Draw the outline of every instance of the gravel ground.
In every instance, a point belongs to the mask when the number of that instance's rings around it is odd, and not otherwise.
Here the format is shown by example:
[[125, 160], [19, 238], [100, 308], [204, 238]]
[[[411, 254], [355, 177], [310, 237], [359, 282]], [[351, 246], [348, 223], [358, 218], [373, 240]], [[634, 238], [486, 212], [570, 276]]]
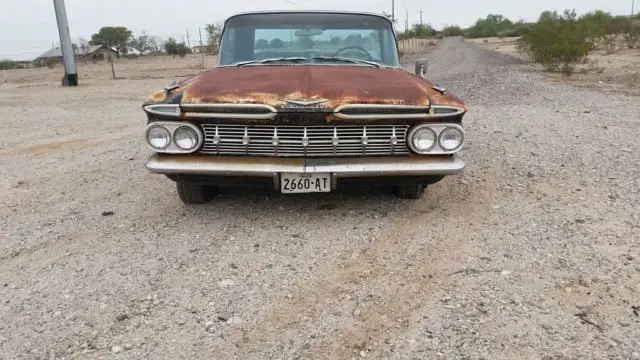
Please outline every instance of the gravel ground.
[[468, 163], [467, 171], [430, 187], [423, 199], [415, 202], [396, 199], [386, 190], [285, 197], [270, 192], [227, 190], [208, 206], [188, 207], [179, 202], [172, 181], [146, 172], [143, 165], [149, 153], [139, 137], [145, 122], [139, 107], [144, 97], [171, 80], [85, 81], [78, 89], [60, 89], [57, 84], [0, 88], [0, 312], [0, 359], [364, 359], [640, 359], [640, 172], [640, 101], [635, 98], [548, 83], [527, 65], [476, 48], [457, 39], [442, 41], [429, 55], [431, 78], [466, 98], [471, 108], [465, 122], [470, 142], [461, 155]]

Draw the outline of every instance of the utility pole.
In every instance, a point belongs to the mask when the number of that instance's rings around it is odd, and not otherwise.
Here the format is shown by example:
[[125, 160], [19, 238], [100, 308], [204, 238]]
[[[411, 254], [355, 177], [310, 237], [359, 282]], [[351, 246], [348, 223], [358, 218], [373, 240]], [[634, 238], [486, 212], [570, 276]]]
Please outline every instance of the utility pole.
[[62, 86], [78, 86], [78, 81], [77, 70], [75, 62], [74, 54], [69, 30], [66, 10], [64, 0], [53, 0], [54, 8], [56, 16], [59, 33], [65, 73], [62, 82]]
[[189, 34], [188, 29], [186, 30], [187, 44], [188, 46], [191, 51], [191, 49]]
[[395, 0], [392, 0], [392, 6], [391, 13], [392, 19], [392, 23], [395, 24]]
[[420, 13], [420, 24], [422, 27], [423, 23], [423, 19], [422, 15], [423, 13], [423, 11], [421, 8]]
[[407, 32], [409, 28], [409, 14], [408, 9], [406, 9], [406, 13], [405, 28], [405, 32]]
[[631, 16], [633, 19], [635, 8], [635, 0], [632, 0], [632, 3]]
[[199, 28], [199, 33], [200, 47], [200, 51], [202, 55], [202, 65], [203, 69], [206, 68], [205, 57], [205, 53], [203, 45], [202, 35], [201, 28]]

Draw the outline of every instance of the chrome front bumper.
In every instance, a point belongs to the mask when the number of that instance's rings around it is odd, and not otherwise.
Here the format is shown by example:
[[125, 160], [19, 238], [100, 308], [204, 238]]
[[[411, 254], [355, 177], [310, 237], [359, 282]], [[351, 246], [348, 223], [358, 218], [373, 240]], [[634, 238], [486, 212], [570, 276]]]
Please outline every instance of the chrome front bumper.
[[465, 167], [465, 163], [456, 157], [428, 156], [401, 156], [357, 158], [289, 158], [238, 156], [162, 155], [153, 154], [148, 161], [145, 167], [152, 173], [171, 175], [224, 176], [276, 177], [281, 173], [331, 173], [333, 179], [386, 176], [414, 176], [449, 175], [461, 172]]

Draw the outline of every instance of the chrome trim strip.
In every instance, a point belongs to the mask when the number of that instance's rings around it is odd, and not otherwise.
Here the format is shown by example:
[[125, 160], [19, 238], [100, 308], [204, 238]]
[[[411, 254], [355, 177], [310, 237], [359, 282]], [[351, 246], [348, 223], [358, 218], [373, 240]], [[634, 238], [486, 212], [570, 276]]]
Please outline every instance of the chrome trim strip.
[[146, 167], [151, 173], [166, 174], [182, 174], [212, 176], [250, 176], [271, 178], [276, 173], [290, 172], [295, 173], [332, 173], [339, 178], [390, 176], [408, 176], [449, 175], [461, 172], [465, 167], [465, 163], [460, 159], [453, 157], [421, 156], [362, 158], [317, 158], [295, 159], [279, 158], [243, 157], [239, 162], [237, 156], [223, 156], [209, 157], [189, 155], [168, 155], [162, 156], [152, 155], [146, 163]]
[[[337, 107], [334, 111], [334, 116], [343, 119], [414, 119], [437, 118], [450, 117], [459, 115], [464, 113], [467, 109], [446, 105], [433, 105], [429, 106], [411, 105], [396, 105], [374, 104], [345, 104]], [[425, 110], [424, 113], [400, 114], [374, 114], [376, 113], [353, 115], [341, 113], [346, 109], [351, 109], [396, 109], [400, 110], [404, 109], [411, 110]], [[450, 113], [434, 113], [438, 109], [454, 110]]]
[[[432, 117], [439, 117], [437, 118], [456, 116], [462, 114], [466, 111], [466, 109], [453, 106], [445, 105], [432, 105], [430, 109], [431, 118]], [[454, 112], [448, 113], [442, 113], [436, 114], [434, 111], [438, 109], [450, 110], [454, 110]]]
[[[143, 108], [144, 111], [148, 113], [157, 115], [173, 117], [180, 117], [180, 105], [176, 104], [155, 104], [151, 105], [148, 105]], [[159, 108], [170, 108], [177, 109], [177, 112], [164, 112], [157, 110]]]
[[225, 118], [248, 119], [273, 119], [277, 114], [277, 110], [272, 106], [265, 104], [252, 104], [222, 103], [217, 103], [213, 104], [183, 104], [180, 106], [184, 109], [205, 108], [211, 109], [222, 108], [235, 108], [240, 109], [244, 108], [257, 109], [264, 109], [269, 111], [269, 113], [263, 114], [231, 113], [209, 113], [187, 112], [183, 113], [185, 117], [198, 118]]
[[[344, 104], [335, 108], [333, 115], [338, 118], [345, 119], [369, 119], [373, 118], [378, 119], [416, 119], [429, 117], [429, 106], [403, 105], [368, 104]], [[369, 114], [353, 115], [341, 113], [346, 109], [391, 109], [424, 110], [424, 113], [410, 114]]]

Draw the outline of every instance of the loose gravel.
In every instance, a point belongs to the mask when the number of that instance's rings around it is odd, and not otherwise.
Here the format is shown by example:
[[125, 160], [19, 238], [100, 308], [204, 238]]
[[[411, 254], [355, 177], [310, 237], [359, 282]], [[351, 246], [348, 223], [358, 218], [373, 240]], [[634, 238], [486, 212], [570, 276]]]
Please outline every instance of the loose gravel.
[[636, 98], [553, 84], [526, 64], [473, 47], [457, 39], [447, 39], [429, 53], [431, 78], [465, 98], [471, 108], [464, 123], [470, 139], [461, 156], [469, 163], [465, 172], [430, 187], [421, 201], [398, 201], [389, 191], [364, 189], [332, 194], [285, 197], [272, 192], [229, 189], [207, 206], [184, 206], [178, 199], [173, 182], [149, 173], [142, 167], [149, 153], [139, 137], [145, 122], [139, 108], [142, 98], [171, 80], [87, 81], [75, 90], [49, 86], [0, 88], [0, 296], [0, 359], [364, 359], [640, 359], [640, 157], [640, 101]]

